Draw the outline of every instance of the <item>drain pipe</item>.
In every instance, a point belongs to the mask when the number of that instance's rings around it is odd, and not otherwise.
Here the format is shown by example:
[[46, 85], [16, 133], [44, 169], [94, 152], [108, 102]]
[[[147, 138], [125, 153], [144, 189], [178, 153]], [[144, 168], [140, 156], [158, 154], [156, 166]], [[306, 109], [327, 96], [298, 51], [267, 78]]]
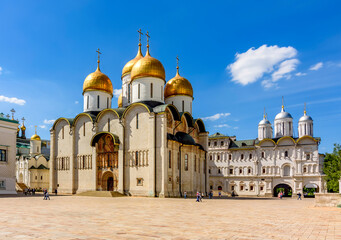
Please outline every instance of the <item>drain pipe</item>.
[[122, 143], [123, 147], [123, 167], [122, 176], [123, 194], [125, 194], [124, 180], [125, 162], [125, 127], [121, 118], [120, 117], [119, 122], [123, 129], [123, 139]]
[[183, 146], [182, 142], [179, 147], [179, 160], [178, 158], [179, 164], [179, 193], [181, 198], [182, 196], [182, 192], [181, 185], [182, 181], [181, 176], [181, 172], [182, 168], [181, 163], [181, 147]]
[[154, 177], [155, 175], [154, 180], [154, 196], [157, 197], [157, 191], [156, 193], [157, 187], [156, 185], [157, 181], [157, 170], [156, 163], [157, 163], [156, 159], [157, 153], [156, 154], [157, 146], [157, 142], [156, 144], [157, 136], [157, 131], [156, 133], [157, 127], [156, 129], [157, 121], [157, 115], [158, 114], [154, 113]]

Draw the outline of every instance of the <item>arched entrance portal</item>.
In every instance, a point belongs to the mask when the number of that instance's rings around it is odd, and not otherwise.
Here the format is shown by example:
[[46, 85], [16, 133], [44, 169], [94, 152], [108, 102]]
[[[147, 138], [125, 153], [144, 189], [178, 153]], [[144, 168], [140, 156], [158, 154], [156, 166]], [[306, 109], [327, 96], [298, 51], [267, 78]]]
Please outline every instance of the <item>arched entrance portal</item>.
[[313, 183], [308, 183], [310, 184], [306, 184], [303, 189], [303, 196], [306, 198], [313, 198], [315, 197], [315, 193], [318, 193], [319, 191], [319, 187], [318, 185]]
[[96, 144], [96, 155], [97, 177], [97, 189], [104, 191], [118, 191], [118, 147], [119, 149], [118, 137], [110, 133], [103, 132], [105, 133], [100, 133], [94, 136], [92, 144], [95, 142]]
[[292, 197], [292, 189], [289, 185], [285, 184], [279, 184], [275, 186], [273, 192], [273, 196], [276, 197], [277, 197], [280, 192], [284, 193], [283, 194], [283, 197]]

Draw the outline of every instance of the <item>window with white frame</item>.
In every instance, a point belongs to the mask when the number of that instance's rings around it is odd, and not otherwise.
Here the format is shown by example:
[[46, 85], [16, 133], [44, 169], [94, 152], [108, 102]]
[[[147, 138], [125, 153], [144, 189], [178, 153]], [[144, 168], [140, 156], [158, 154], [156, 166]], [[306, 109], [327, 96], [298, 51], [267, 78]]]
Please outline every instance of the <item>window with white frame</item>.
[[0, 149], [0, 162], [6, 162], [7, 160], [7, 151], [4, 149]]
[[0, 189], [6, 189], [6, 184], [5, 180], [0, 180]]

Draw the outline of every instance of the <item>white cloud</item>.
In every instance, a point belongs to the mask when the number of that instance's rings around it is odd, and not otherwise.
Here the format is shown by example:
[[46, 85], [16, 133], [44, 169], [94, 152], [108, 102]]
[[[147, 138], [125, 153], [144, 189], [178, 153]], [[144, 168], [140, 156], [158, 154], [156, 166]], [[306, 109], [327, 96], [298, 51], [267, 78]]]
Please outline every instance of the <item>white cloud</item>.
[[225, 128], [229, 128], [231, 127], [227, 124], [221, 124], [213, 126], [216, 128], [222, 128], [227, 127]]
[[235, 128], [232, 128], [236, 130], [240, 128], [238, 127], [234, 127]]
[[279, 66], [278, 70], [273, 73], [272, 74], [272, 81], [274, 81], [275, 82], [284, 77], [289, 78], [290, 78], [289, 72], [290, 73], [295, 70], [299, 62], [297, 59], [291, 59], [289, 60], [283, 61]]
[[16, 98], [14, 97], [10, 98], [2, 95], [0, 95], [0, 102], [7, 102], [16, 104], [20, 105], [24, 105], [26, 102], [25, 100]]
[[45, 123], [43, 124], [52, 124], [56, 121], [54, 120], [49, 120], [45, 119], [43, 122]]
[[40, 128], [45, 129], [46, 127], [46, 125], [39, 125]]
[[309, 70], [316, 71], [323, 67], [323, 62], [320, 62], [316, 64], [311, 66], [309, 69]]
[[3, 69], [0, 65], [0, 76], [2, 73]]
[[[263, 45], [255, 50], [254, 46], [247, 51], [241, 54], [237, 53], [236, 56], [236, 61], [228, 66], [227, 68], [230, 72], [232, 76], [232, 81], [236, 82], [245, 86], [246, 85], [255, 82], [264, 76], [264, 74], [268, 74], [274, 72], [274, 68], [284, 61], [294, 58], [297, 54], [297, 50], [291, 46], [285, 47], [278, 47], [277, 45], [271, 46]], [[283, 71], [285, 70], [287, 71], [292, 68], [294, 62], [299, 60], [295, 59], [297, 60], [291, 62], [287, 62], [285, 67], [277, 69]], [[274, 76], [279, 77], [280, 72]], [[291, 66], [291, 68], [288, 67]]]
[[75, 104], [79, 104], [79, 101], [75, 101]]
[[263, 80], [261, 83], [264, 88], [267, 89], [274, 87], [278, 87], [276, 82], [275, 84], [273, 81], [269, 80]]
[[298, 76], [304, 76], [308, 74], [305, 73], [299, 72], [294, 75]]
[[118, 98], [121, 93], [122, 93], [122, 89], [115, 89], [114, 88], [113, 93], [116, 98]]
[[214, 121], [219, 119], [223, 117], [226, 117], [232, 115], [229, 113], [217, 113], [217, 114], [207, 117], [203, 117], [202, 120], [209, 120]]

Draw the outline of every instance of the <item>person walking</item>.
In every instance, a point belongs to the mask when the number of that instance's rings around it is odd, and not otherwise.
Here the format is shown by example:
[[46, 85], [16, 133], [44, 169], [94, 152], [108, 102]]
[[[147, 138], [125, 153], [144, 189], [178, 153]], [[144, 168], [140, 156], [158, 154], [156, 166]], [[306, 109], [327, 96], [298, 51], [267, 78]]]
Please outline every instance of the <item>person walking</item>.
[[187, 192], [185, 190], [184, 195], [184, 199], [187, 199]]
[[200, 202], [202, 202], [202, 198], [203, 198], [201, 193], [199, 191], [199, 198]]
[[219, 191], [219, 198], [221, 198], [221, 191]]
[[57, 187], [55, 190], [55, 195], [57, 195]]
[[50, 200], [49, 194], [47, 190], [46, 191], [45, 195], [46, 199], [47, 201], [47, 199]]
[[199, 200], [200, 196], [199, 192], [197, 192], [196, 197], [197, 197], [196, 202], [197, 202], [201, 201]]
[[298, 197], [297, 201], [298, 200], [302, 200], [300, 191], [297, 195]]

